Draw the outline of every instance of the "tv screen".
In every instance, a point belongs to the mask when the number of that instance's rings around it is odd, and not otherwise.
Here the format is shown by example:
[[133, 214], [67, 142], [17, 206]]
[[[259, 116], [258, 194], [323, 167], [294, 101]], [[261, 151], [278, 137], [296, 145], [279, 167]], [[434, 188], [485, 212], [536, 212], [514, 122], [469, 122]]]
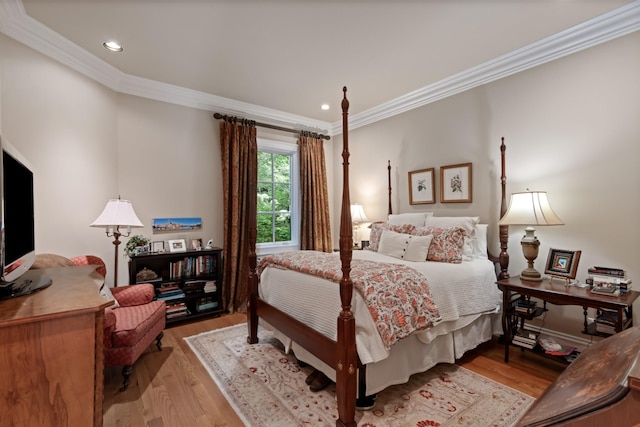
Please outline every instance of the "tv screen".
[[34, 184], [33, 172], [29, 164], [17, 151], [14, 147], [4, 140], [0, 140], [0, 145], [2, 152], [0, 180], [2, 180], [0, 188], [0, 198], [2, 202], [0, 221], [0, 299], [28, 294], [49, 285], [52, 281], [35, 270], [29, 271], [35, 259]]

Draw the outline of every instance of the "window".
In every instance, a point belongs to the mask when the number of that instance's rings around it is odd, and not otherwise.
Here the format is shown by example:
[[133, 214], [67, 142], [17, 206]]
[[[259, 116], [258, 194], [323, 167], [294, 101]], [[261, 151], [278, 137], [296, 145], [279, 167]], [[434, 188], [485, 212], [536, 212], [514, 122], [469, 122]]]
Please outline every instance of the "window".
[[258, 139], [258, 173], [257, 196], [257, 252], [262, 254], [295, 249], [299, 249], [299, 209], [298, 184], [299, 178], [297, 145], [294, 144]]

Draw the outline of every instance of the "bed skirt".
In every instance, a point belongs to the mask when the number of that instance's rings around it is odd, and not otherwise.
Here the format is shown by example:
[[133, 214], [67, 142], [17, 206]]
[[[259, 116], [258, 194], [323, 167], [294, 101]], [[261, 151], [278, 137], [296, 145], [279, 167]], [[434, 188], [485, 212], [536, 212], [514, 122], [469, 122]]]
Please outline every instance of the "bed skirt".
[[[390, 386], [407, 382], [412, 374], [426, 371], [439, 363], [453, 363], [466, 352], [475, 348], [482, 343], [491, 340], [493, 336], [502, 334], [501, 313], [467, 316], [458, 320], [453, 324], [442, 326], [449, 327], [450, 331], [436, 336], [428, 343], [423, 342], [415, 335], [410, 336], [398, 342], [392, 347], [388, 357], [380, 361], [367, 365], [366, 371], [367, 395], [377, 393]], [[335, 371], [296, 343], [261, 319], [261, 325], [274, 332], [274, 336], [283, 343], [286, 351], [293, 351], [297, 359], [306, 363], [320, 370], [335, 382]]]

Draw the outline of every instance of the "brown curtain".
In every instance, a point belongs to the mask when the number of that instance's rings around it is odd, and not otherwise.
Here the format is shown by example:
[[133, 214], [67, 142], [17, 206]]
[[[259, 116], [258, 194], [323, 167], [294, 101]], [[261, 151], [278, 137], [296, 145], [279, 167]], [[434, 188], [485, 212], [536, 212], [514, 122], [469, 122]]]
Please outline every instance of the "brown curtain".
[[236, 311], [246, 312], [247, 290], [247, 280], [249, 272], [248, 256], [249, 252], [249, 217], [248, 213], [250, 203], [256, 204], [257, 194], [248, 194], [249, 182], [253, 180], [253, 189], [257, 184], [257, 134], [254, 122], [239, 119], [232, 122], [220, 121], [220, 141], [222, 158], [224, 209], [224, 239], [222, 299], [225, 309], [232, 313]]
[[327, 183], [323, 141], [303, 133], [299, 138], [300, 166], [300, 181], [302, 198], [301, 209], [301, 250], [314, 250], [328, 252], [332, 251]]

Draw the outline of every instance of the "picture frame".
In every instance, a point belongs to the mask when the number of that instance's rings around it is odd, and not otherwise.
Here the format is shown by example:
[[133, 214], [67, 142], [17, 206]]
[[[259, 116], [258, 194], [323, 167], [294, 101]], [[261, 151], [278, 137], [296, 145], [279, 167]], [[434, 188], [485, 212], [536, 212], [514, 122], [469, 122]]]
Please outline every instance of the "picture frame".
[[171, 253], [182, 252], [186, 252], [186, 244], [185, 239], [176, 239], [172, 240], [168, 240], [169, 252]]
[[545, 271], [545, 274], [554, 277], [558, 277], [568, 279], [575, 279], [581, 254], [581, 250], [571, 250], [553, 249], [553, 248], [549, 250]]
[[427, 168], [408, 172], [409, 194], [409, 202], [411, 205], [424, 204], [430, 204], [435, 203], [435, 168]]
[[203, 239], [199, 238], [197, 239], [191, 239], [191, 249], [194, 250], [198, 251], [203, 249]]
[[165, 251], [164, 242], [165, 241], [154, 241], [150, 243], [151, 251], [153, 253], [162, 253]]
[[465, 163], [450, 165], [440, 167], [440, 201], [443, 203], [468, 203], [472, 202], [472, 163]]

